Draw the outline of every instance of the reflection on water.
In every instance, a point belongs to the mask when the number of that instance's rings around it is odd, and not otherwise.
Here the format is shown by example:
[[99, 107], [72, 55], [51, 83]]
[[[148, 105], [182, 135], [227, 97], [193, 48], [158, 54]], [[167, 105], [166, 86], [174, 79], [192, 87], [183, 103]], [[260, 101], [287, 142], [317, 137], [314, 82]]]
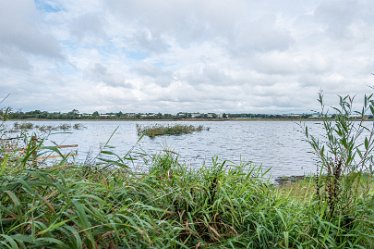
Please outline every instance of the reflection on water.
[[[221, 159], [235, 162], [244, 161], [251, 161], [266, 168], [271, 168], [270, 173], [273, 177], [284, 175], [299, 175], [315, 173], [315, 163], [308, 144], [303, 139], [304, 137], [300, 130], [298, 123], [285, 121], [224, 121], [218, 122], [208, 121], [188, 122], [188, 124], [210, 127], [210, 131], [204, 131], [192, 134], [177, 136], [164, 136], [153, 138], [144, 137], [136, 147], [149, 154], [157, 153], [166, 148], [171, 149], [179, 155], [180, 161], [184, 162], [193, 167], [197, 167], [205, 163], [209, 165], [212, 157], [217, 155]], [[136, 131], [136, 125], [173, 124], [182, 122], [151, 121], [38, 121], [33, 122], [39, 125], [57, 125], [61, 123], [74, 123], [79, 122], [88, 128], [80, 130], [73, 130], [68, 134], [57, 133], [50, 136], [48, 143], [67, 144], [79, 144], [79, 154], [77, 160], [84, 161], [88, 155], [96, 155], [100, 147], [107, 141], [114, 131], [118, 128], [111, 140], [110, 145], [115, 146], [114, 152], [118, 154], [124, 154], [134, 146], [138, 139]], [[308, 126], [317, 127], [309, 121]]]

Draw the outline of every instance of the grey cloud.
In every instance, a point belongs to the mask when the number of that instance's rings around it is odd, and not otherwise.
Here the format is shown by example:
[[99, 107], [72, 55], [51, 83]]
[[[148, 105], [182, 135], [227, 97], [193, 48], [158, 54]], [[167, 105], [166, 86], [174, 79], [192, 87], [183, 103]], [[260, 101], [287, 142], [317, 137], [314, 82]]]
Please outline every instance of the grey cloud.
[[[58, 44], [50, 36], [43, 34], [39, 34], [39, 37], [36, 31], [25, 31], [21, 32], [15, 31], [11, 31], [9, 32], [1, 32], [0, 38], [1, 40], [1, 45], [5, 48], [16, 48], [28, 54], [45, 56], [53, 58], [62, 58], [61, 53], [60, 55]], [[27, 27], [24, 28], [27, 30]]]
[[[0, 1], [0, 56], [3, 64], [7, 64], [8, 67], [25, 69], [29, 69], [31, 63], [28, 63], [28, 56], [33, 55], [56, 59], [62, 59], [58, 42], [50, 35], [41, 29], [42, 23], [33, 3], [31, 1], [21, 0], [16, 0], [14, 1]], [[9, 58], [9, 52], [13, 53], [15, 58]]]
[[254, 21], [248, 21], [237, 24], [234, 30], [233, 39], [229, 39], [227, 46], [234, 56], [246, 56], [251, 55], [256, 52], [279, 51], [287, 50], [293, 42], [292, 38], [288, 31], [276, 26], [276, 20], [274, 16], [268, 15], [269, 16], [264, 16]]
[[240, 84], [244, 82], [244, 80], [231, 75], [228, 68], [222, 68], [218, 66], [207, 63], [201, 64], [203, 63], [198, 63], [192, 67], [188, 71], [179, 73], [179, 79], [180, 79], [194, 85], [206, 84], [219, 86], [220, 85], [231, 85]]
[[309, 54], [295, 53], [290, 51], [284, 52], [277, 52], [273, 52], [263, 53], [254, 57], [252, 64], [255, 69], [259, 72], [267, 74], [293, 75], [298, 74], [315, 74], [319, 75], [327, 72], [332, 69], [331, 61], [326, 55], [318, 54]]
[[109, 9], [121, 19], [139, 26], [148, 27], [151, 33], [155, 35], [165, 33], [176, 35], [188, 32], [195, 28], [193, 14], [196, 13], [194, 6], [194, 4], [189, 4], [188, 1], [181, 1], [177, 4], [173, 1], [168, 0], [164, 1], [157, 0], [151, 2], [142, 0], [138, 1], [124, 1], [110, 0], [106, 2]]
[[357, 0], [340, 1], [334, 0], [332, 1], [323, 1], [321, 5], [316, 9], [314, 13], [314, 17], [323, 24], [325, 25], [326, 30], [326, 34], [336, 39], [347, 38], [352, 37], [351, 25], [357, 22], [373, 23], [374, 19], [373, 13], [374, 9], [374, 2], [370, 0], [363, 0], [355, 1]]
[[[107, 5], [120, 19], [133, 24], [136, 27], [147, 27], [147, 32], [140, 31], [135, 38], [142, 40], [145, 46], [154, 39], [157, 45], [159, 39], [163, 35], [175, 38], [179, 45], [186, 47], [191, 46], [197, 43], [205, 41], [212, 41], [220, 44], [224, 43], [230, 51], [233, 51], [235, 56], [251, 53], [255, 51], [282, 50], [287, 49], [292, 41], [292, 39], [288, 32], [277, 26], [275, 16], [271, 14], [258, 15], [251, 7], [251, 2], [236, 1], [232, 4], [220, 2], [182, 1], [177, 4], [173, 1], [154, 1], [151, 3], [147, 1], [125, 1], [109, 0]], [[197, 8], [196, 5], [201, 5], [201, 8]], [[166, 46], [159, 46], [162, 48]]]
[[86, 36], [92, 36], [99, 37], [102, 39], [106, 39], [105, 26], [109, 25], [106, 21], [104, 16], [99, 12], [96, 13], [86, 13], [77, 17], [72, 20], [71, 21], [70, 25], [71, 33], [79, 39], [83, 39]]
[[151, 31], [147, 29], [145, 29], [137, 32], [132, 36], [127, 38], [127, 41], [132, 45], [134, 49], [150, 53], [162, 53], [168, 51], [169, 47], [170, 47], [167, 41], [159, 34], [155, 34]]
[[151, 64], [142, 63], [142, 65], [133, 68], [133, 71], [139, 75], [139, 77], [145, 76], [147, 78], [156, 84], [160, 86], [165, 87], [169, 86], [176, 78], [177, 77], [174, 72], [170, 69], [157, 67]]
[[126, 88], [130, 89], [133, 88], [132, 84], [128, 83], [125, 78], [124, 76], [110, 73], [106, 67], [98, 63], [96, 63], [93, 68], [90, 72], [91, 79], [95, 81], [101, 81], [107, 85], [111, 86], [112, 87]]
[[2, 68], [6, 68], [18, 70], [27, 70], [31, 69], [31, 66], [25, 55], [20, 51], [12, 47], [8, 48], [3, 47], [2, 49], [0, 46], [0, 64]]

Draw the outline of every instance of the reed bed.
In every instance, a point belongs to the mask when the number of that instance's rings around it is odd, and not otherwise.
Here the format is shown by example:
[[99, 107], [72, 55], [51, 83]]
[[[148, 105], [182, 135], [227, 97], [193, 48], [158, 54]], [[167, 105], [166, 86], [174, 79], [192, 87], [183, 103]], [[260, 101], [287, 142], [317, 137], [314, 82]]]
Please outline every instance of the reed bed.
[[3, 159], [0, 175], [0, 248], [189, 248], [373, 248], [374, 199], [357, 197], [348, 222], [344, 215], [331, 219], [326, 217], [326, 206], [317, 205], [313, 197], [313, 191], [308, 191], [308, 198], [301, 199], [262, 180], [264, 176], [262, 170], [249, 164], [232, 165], [213, 159], [213, 166], [192, 170], [183, 165], [170, 153], [154, 156], [147, 174], [135, 174], [126, 166], [108, 169], [82, 165], [78, 166], [62, 164], [47, 168], [32, 168], [20, 161], [17, 165], [12, 165]]
[[209, 130], [209, 128], [205, 128], [205, 127], [201, 125], [197, 126], [189, 125], [184, 125], [179, 124], [175, 125], [167, 125], [169, 126], [156, 125], [148, 127], [143, 127], [139, 125], [136, 126], [138, 135], [141, 136], [143, 135], [146, 136], [153, 138], [157, 136], [168, 135], [177, 135], [188, 134], [205, 130]]
[[35, 124], [29, 122], [21, 123], [15, 122], [9, 132], [14, 133], [24, 132], [29, 131], [38, 131], [42, 132], [61, 131], [65, 131], [63, 132], [69, 131], [73, 129], [76, 130], [80, 130], [85, 128], [84, 124], [76, 123], [72, 125], [68, 123], [63, 123], [55, 126], [49, 125], [33, 125]]

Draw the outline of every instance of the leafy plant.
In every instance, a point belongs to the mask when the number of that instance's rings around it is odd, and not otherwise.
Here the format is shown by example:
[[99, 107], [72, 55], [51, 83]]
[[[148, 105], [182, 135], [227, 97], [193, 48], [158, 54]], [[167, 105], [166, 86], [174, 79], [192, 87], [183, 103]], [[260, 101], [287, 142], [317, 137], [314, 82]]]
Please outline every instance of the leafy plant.
[[373, 121], [368, 121], [369, 115], [374, 115], [374, 104], [373, 95], [365, 95], [364, 100], [364, 105], [360, 111], [354, 111], [354, 97], [349, 96], [339, 97], [339, 105], [336, 107], [332, 107], [333, 112], [332, 116], [326, 108], [322, 91], [318, 98], [321, 108], [320, 115], [322, 119], [323, 134], [318, 136], [310, 134], [309, 128], [305, 126], [305, 136], [319, 160], [317, 167], [316, 182], [315, 181], [316, 196], [320, 203], [326, 203], [328, 207], [328, 216], [333, 217], [341, 213], [350, 213], [355, 198], [360, 195], [367, 194], [367, 191], [362, 194], [361, 181], [365, 174], [372, 176], [373, 172], [374, 129], [374, 125]]

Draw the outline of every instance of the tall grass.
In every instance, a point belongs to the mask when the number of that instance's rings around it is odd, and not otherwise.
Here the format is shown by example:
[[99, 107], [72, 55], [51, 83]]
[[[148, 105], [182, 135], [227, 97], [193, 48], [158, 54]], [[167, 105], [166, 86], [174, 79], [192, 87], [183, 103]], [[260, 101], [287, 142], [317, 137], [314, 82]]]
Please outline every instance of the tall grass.
[[357, 197], [351, 211], [357, 218], [348, 225], [338, 217], [334, 220], [327, 220], [323, 210], [315, 208], [315, 202], [313, 198], [300, 199], [263, 181], [261, 170], [248, 164], [233, 165], [213, 159], [213, 166], [192, 170], [183, 165], [171, 154], [163, 154], [155, 157], [147, 174], [134, 174], [123, 168], [101, 169], [82, 166], [61, 165], [43, 169], [27, 168], [2, 163], [0, 179], [0, 248], [248, 248], [370, 248], [374, 247], [372, 231], [374, 222], [373, 199], [363, 199]]

